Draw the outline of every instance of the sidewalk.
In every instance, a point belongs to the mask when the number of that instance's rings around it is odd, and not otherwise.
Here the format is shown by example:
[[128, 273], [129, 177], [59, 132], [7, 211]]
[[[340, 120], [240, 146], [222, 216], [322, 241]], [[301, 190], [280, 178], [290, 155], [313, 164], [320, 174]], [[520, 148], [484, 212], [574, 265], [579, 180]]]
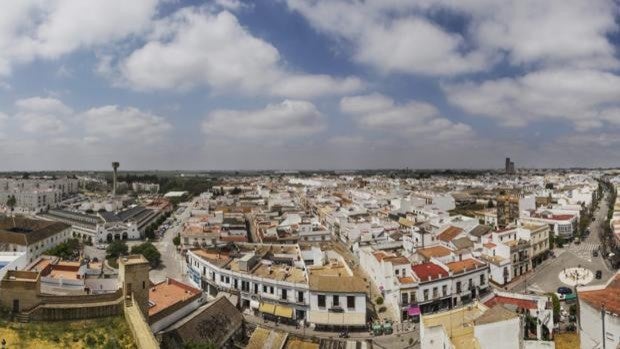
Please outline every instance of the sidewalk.
[[416, 332], [418, 326], [414, 324], [406, 324], [404, 330], [400, 324], [394, 325], [394, 331], [391, 335], [373, 336], [368, 330], [360, 331], [349, 331], [349, 338], [339, 338], [339, 331], [317, 331], [309, 327], [303, 327], [301, 326], [298, 328], [292, 325], [278, 323], [277, 325], [272, 321], [263, 319], [255, 315], [244, 312], [243, 315], [245, 320], [248, 322], [262, 327], [293, 334], [300, 337], [312, 337], [346, 341], [347, 340], [359, 340], [388, 339], [389, 337], [400, 338], [400, 335], [412, 334]]

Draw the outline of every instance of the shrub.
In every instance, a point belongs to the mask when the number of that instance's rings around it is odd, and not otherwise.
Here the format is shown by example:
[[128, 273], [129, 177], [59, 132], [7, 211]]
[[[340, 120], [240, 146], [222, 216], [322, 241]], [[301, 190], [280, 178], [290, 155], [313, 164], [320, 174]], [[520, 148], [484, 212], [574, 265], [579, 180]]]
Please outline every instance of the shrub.
[[380, 296], [376, 298], [376, 304], [378, 305], [382, 305], [384, 301], [383, 297]]
[[379, 313], [382, 313], [386, 311], [387, 310], [385, 306], [381, 306], [378, 310]]

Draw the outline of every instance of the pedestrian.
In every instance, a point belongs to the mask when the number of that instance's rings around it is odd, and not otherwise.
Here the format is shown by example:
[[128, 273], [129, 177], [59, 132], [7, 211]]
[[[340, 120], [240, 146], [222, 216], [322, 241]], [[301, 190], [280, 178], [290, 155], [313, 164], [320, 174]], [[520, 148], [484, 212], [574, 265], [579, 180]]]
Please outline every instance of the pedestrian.
[[2, 347], [0, 348], [5, 349], [6, 347], [6, 343], [7, 343], [5, 339], [3, 337], [1, 343]]

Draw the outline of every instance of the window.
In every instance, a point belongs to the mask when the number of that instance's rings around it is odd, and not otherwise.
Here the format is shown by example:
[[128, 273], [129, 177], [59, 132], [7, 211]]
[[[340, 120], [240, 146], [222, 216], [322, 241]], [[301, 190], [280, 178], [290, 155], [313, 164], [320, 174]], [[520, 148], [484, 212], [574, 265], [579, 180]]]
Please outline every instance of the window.
[[304, 292], [302, 291], [298, 291], [298, 295], [297, 300], [299, 302], [304, 302]]
[[447, 296], [447, 285], [443, 285], [442, 288], [442, 296]]
[[281, 292], [281, 298], [282, 300], [286, 300], [288, 298], [287, 295], [287, 289], [282, 289]]
[[347, 308], [352, 309], [356, 308], [355, 307], [355, 297], [353, 296], [347, 296]]
[[334, 307], [338, 307], [339, 305], [339, 296], [335, 295], [334, 294], [332, 301], [332, 306]]
[[407, 293], [402, 293], [401, 295], [402, 305], [405, 305], [409, 304], [409, 294]]
[[433, 298], [437, 298], [438, 296], [438, 289], [437, 287], [433, 287]]
[[427, 302], [429, 294], [429, 290], [427, 289], [426, 288], [423, 292], [425, 302], [426, 300]]
[[485, 276], [486, 275], [482, 274], [480, 276], [480, 285], [484, 285], [485, 283]]
[[267, 286], [265, 285], [263, 285], [263, 293], [267, 293]]
[[456, 291], [457, 293], [461, 293], [461, 283], [459, 280], [456, 284]]
[[473, 287], [473, 279], [470, 278], [468, 281], [468, 289], [470, 289], [470, 291]]
[[324, 295], [318, 295], [318, 306], [321, 307], [325, 307], [326, 305], [326, 296]]
[[274, 294], [274, 287], [272, 286], [270, 286], [270, 294]]
[[395, 273], [398, 277], [399, 273], [399, 269], [396, 269], [395, 272]]

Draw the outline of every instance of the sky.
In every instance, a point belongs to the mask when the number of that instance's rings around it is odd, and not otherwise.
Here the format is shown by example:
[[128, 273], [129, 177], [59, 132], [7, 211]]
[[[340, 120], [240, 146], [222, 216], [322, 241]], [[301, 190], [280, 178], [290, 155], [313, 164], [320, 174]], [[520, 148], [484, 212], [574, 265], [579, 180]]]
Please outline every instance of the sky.
[[0, 3], [0, 170], [92, 170], [109, 168], [112, 161], [119, 161], [125, 170], [361, 169], [366, 168], [501, 168], [507, 155], [520, 167], [616, 167], [620, 162], [620, 4], [613, 0], [260, 0], [175, 1], [171, 0], [19, 0]]

